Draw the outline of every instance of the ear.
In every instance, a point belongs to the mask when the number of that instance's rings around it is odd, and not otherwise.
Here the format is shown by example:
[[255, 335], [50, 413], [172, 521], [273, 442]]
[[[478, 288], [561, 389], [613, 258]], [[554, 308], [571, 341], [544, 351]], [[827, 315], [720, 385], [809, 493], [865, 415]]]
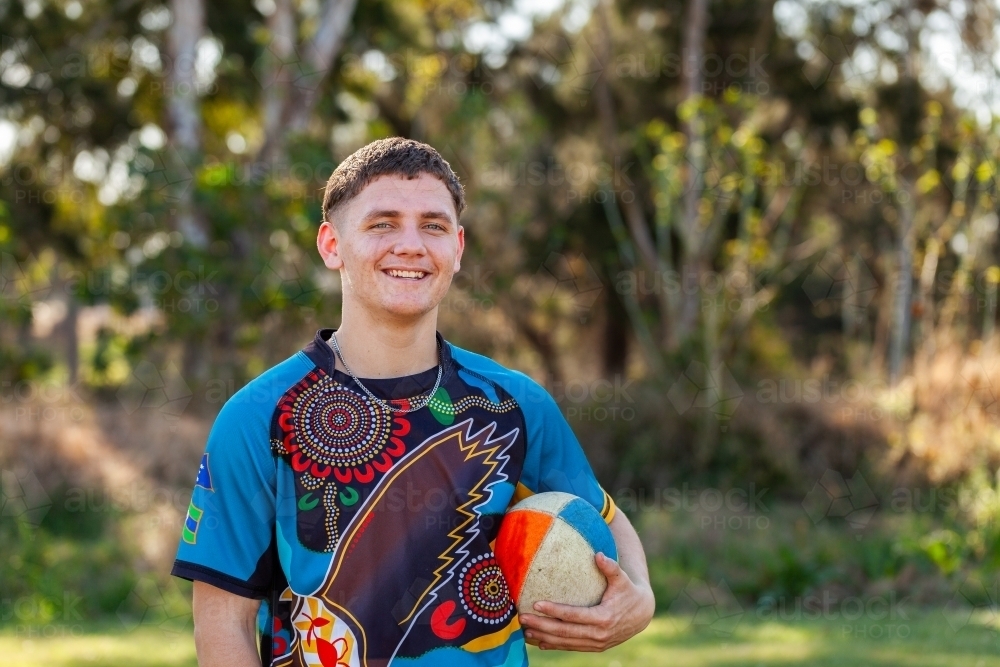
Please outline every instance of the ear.
[[456, 273], [461, 269], [461, 259], [464, 251], [465, 243], [464, 226], [459, 225], [457, 230], [458, 236], [458, 246], [455, 260], [453, 270]]
[[317, 246], [319, 253], [323, 260], [325, 266], [332, 270], [339, 270], [345, 265], [339, 253], [339, 233], [334, 224], [329, 221], [323, 221], [318, 231], [317, 240]]

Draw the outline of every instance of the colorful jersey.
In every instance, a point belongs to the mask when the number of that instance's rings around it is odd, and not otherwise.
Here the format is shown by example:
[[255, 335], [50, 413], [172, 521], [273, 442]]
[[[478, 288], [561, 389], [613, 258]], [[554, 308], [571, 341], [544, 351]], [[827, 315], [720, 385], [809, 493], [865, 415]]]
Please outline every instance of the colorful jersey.
[[[528, 376], [446, 342], [438, 332], [442, 371], [441, 384], [426, 407], [406, 414], [391, 412], [365, 394], [351, 377], [334, 368], [334, 356], [327, 342], [333, 329], [322, 329], [309, 346], [247, 384], [225, 404], [213, 425], [198, 473], [172, 574], [186, 579], [203, 581], [235, 594], [263, 600], [258, 618], [263, 666], [381, 667], [386, 666], [515, 667], [527, 664], [523, 633], [493, 549], [501, 518], [511, 504], [535, 492], [564, 491], [586, 499], [610, 522], [615, 506], [597, 482], [578, 441], [551, 396]], [[374, 395], [404, 409], [435, 386], [437, 368], [407, 377], [362, 381]]]

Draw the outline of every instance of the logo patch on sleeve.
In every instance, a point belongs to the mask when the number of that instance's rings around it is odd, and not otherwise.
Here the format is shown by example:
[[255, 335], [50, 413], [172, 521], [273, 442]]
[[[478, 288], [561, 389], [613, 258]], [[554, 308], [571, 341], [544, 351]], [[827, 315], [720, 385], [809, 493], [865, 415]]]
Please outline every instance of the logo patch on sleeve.
[[204, 453], [199, 467], [197, 477], [195, 482], [195, 486], [201, 487], [214, 492], [209, 465], [209, 457], [208, 453]]
[[187, 514], [182, 531], [182, 539], [189, 544], [195, 544], [200, 521], [203, 515], [203, 510], [195, 506], [193, 499], [189, 506]]

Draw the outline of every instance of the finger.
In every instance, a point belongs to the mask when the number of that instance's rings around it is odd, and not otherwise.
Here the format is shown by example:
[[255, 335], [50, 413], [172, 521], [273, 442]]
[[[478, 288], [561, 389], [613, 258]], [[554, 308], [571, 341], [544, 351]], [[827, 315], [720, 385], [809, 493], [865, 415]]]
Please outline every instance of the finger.
[[554, 618], [550, 618], [528, 614], [523, 614], [520, 618], [522, 626], [528, 630], [548, 633], [553, 636], [567, 638], [581, 638], [590, 636], [595, 626], [568, 622]]
[[591, 607], [585, 607], [569, 605], [547, 601], [540, 601], [534, 604], [534, 608], [541, 613], [553, 618], [570, 623], [592, 626], [600, 623], [605, 619], [607, 610], [603, 608], [604, 604], [603, 599], [601, 604]]
[[595, 560], [598, 568], [606, 577], [610, 584], [623, 577], [627, 580], [627, 576], [623, 571], [618, 562], [600, 552], [595, 555]]
[[599, 551], [594, 555], [594, 559], [597, 563], [597, 569], [601, 571], [609, 580], [622, 574], [622, 568], [614, 558], [609, 558]]
[[586, 638], [569, 638], [557, 636], [536, 630], [526, 631], [526, 641], [535, 645], [545, 650], [563, 650], [586, 651], [590, 652], [603, 650], [604, 645], [592, 639]]

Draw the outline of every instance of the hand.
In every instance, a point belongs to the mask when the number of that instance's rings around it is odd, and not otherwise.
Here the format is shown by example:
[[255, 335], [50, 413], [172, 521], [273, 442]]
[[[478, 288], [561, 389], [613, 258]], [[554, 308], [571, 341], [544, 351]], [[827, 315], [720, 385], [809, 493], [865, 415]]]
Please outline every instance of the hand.
[[645, 628], [651, 619], [654, 611], [655, 603], [651, 589], [646, 585], [635, 585], [615, 560], [598, 553], [595, 557], [597, 566], [608, 580], [608, 585], [599, 605], [592, 607], [580, 607], [544, 601], [537, 602], [533, 608], [551, 618], [529, 614], [521, 614], [520, 621], [524, 629], [527, 642], [542, 649], [551, 649], [600, 652], [624, 642]]

